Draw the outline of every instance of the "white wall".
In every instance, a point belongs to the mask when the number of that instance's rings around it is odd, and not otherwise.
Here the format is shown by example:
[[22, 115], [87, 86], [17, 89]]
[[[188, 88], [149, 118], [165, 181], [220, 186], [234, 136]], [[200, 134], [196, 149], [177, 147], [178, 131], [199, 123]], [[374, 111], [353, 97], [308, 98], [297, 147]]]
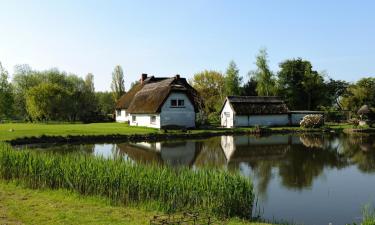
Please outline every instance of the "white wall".
[[289, 124], [288, 114], [283, 114], [279, 115], [251, 115], [249, 119], [249, 126], [253, 126], [257, 125], [264, 126], [284, 126]]
[[229, 128], [233, 127], [233, 123], [234, 113], [231, 107], [229, 102], [227, 100], [226, 102], [221, 113], [221, 126], [224, 127]]
[[[173, 92], [172, 92], [167, 99], [163, 105], [161, 109], [160, 118], [160, 125], [163, 126], [172, 125], [183, 126], [188, 128], [193, 127], [195, 127], [195, 116], [196, 116], [193, 104], [192, 103], [185, 93]], [[171, 107], [171, 100], [173, 99], [177, 99], [184, 100], [184, 105], [186, 106], [179, 108], [175, 107]]]
[[[234, 127], [238, 127], [257, 126], [255, 125], [264, 126], [284, 126], [289, 125], [289, 121], [288, 116], [287, 114], [283, 114], [279, 115], [249, 115], [251, 116], [238, 115], [240, 116], [234, 115], [234, 120], [231, 117], [227, 120], [233, 123], [233, 120], [234, 122]], [[224, 126], [228, 128], [232, 127], [231, 124], [225, 126], [225, 122], [223, 121], [225, 118], [222, 112], [221, 118], [221, 122], [222, 126]]]
[[[158, 114], [131, 114], [129, 115], [130, 125], [133, 126], [140, 126], [156, 128], [160, 128], [160, 115]], [[155, 116], [156, 118], [156, 120], [154, 124], [151, 124], [151, 116]], [[137, 117], [136, 118], [136, 121], [133, 121], [133, 116]]]
[[129, 114], [127, 117], [126, 115], [126, 111], [125, 109], [121, 109], [121, 114], [119, 115], [117, 115], [117, 109], [115, 113], [116, 113], [116, 122], [126, 122], [130, 120], [129, 118]]

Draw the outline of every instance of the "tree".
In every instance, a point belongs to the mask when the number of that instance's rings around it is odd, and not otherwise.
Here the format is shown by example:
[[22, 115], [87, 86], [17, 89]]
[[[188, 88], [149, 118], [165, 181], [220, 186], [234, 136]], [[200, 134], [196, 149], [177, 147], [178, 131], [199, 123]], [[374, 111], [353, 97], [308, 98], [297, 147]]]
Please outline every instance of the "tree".
[[42, 83], [27, 91], [26, 98], [26, 104], [27, 110], [30, 116], [34, 120], [66, 120], [68, 116], [63, 108], [67, 105], [66, 103], [70, 97], [68, 92], [63, 88], [56, 84], [48, 83]]
[[300, 58], [283, 61], [280, 65], [281, 69], [278, 74], [278, 80], [279, 92], [284, 98], [287, 102], [288, 106], [292, 109], [303, 110], [307, 109], [310, 110], [317, 109], [320, 105], [324, 104], [324, 80], [322, 76], [316, 71], [312, 70], [312, 66], [310, 62]]
[[346, 92], [348, 87], [349, 87], [349, 83], [345, 81], [341, 80], [335, 80], [331, 78], [330, 78], [328, 82], [326, 84], [326, 90], [327, 94], [326, 96], [327, 100], [327, 104], [333, 107], [337, 108], [341, 110], [343, 109], [340, 99], [344, 96]]
[[192, 80], [190, 81], [192, 85], [198, 92], [203, 100], [205, 104], [205, 112], [208, 114], [219, 111], [223, 103], [225, 96], [224, 89], [225, 91], [225, 80], [223, 75], [219, 72], [215, 71], [210, 71], [206, 70], [195, 74]]
[[276, 85], [276, 81], [272, 72], [269, 68], [268, 63], [268, 55], [266, 49], [260, 49], [258, 54], [256, 57], [256, 63], [257, 68], [255, 71], [251, 71], [250, 73], [254, 78], [257, 83], [256, 91], [259, 96], [273, 96], [276, 94], [277, 90]]
[[10, 83], [8, 81], [8, 73], [2, 66], [1, 61], [0, 64], [0, 119], [3, 118], [8, 118], [12, 117], [13, 107], [13, 98], [12, 87]]
[[345, 109], [350, 110], [355, 113], [357, 112], [360, 107], [364, 105], [368, 105], [373, 108], [375, 107], [375, 78], [371, 77], [367, 77], [369, 78], [363, 78], [354, 84], [350, 85], [347, 89], [347, 91], [342, 98], [340, 102]]
[[119, 99], [125, 92], [124, 76], [122, 67], [119, 65], [117, 65], [114, 70], [112, 74], [112, 81], [111, 88], [113, 93], [113, 97], [116, 102], [119, 100]]
[[225, 77], [225, 93], [227, 96], [234, 95], [239, 95], [240, 93], [240, 88], [242, 80], [242, 77], [239, 76], [239, 70], [237, 67], [236, 63], [233, 61], [231, 61], [226, 71]]
[[241, 95], [246, 96], [257, 96], [258, 94], [256, 89], [257, 87], [257, 82], [255, 78], [249, 73], [249, 79], [247, 83], [242, 87]]
[[94, 75], [92, 73], [88, 73], [85, 78], [85, 84], [88, 92], [93, 93], [95, 93], [94, 79]]
[[113, 113], [115, 109], [115, 103], [111, 92], [96, 92], [95, 94], [98, 101], [98, 106], [99, 112], [102, 116], [106, 116], [112, 114], [114, 114]]

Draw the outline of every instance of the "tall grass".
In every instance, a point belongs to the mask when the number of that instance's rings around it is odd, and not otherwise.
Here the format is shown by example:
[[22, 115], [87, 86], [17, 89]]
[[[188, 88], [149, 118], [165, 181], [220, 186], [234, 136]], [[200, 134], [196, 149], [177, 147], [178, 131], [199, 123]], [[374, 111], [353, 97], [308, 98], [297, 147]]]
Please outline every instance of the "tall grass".
[[64, 155], [48, 153], [39, 153], [31, 151], [16, 151], [9, 145], [0, 143], [0, 178], [7, 180], [17, 180], [32, 188], [70, 189], [84, 195], [95, 195], [107, 197], [116, 204], [150, 206], [154, 209], [169, 212], [192, 209], [202, 209], [220, 216], [250, 218], [254, 197], [252, 184], [250, 180], [237, 174], [232, 174], [224, 171], [203, 169], [195, 170], [184, 168], [177, 171], [170, 168], [153, 165], [145, 165], [133, 164], [122, 159], [107, 159], [84, 155]]
[[374, 208], [370, 205], [366, 205], [363, 210], [363, 221], [362, 225], [375, 225], [375, 208]]

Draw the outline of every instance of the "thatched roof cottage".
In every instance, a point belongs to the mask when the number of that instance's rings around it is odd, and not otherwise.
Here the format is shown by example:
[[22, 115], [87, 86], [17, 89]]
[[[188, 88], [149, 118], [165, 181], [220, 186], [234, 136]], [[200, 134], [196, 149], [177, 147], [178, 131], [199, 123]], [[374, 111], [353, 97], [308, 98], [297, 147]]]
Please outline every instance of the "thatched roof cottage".
[[199, 105], [201, 101], [198, 94], [194, 88], [189, 85], [185, 78], [182, 78], [178, 75], [167, 78], [153, 77], [155, 76], [148, 77], [147, 74], [142, 74], [140, 82], [135, 85], [125, 94], [118, 100], [116, 107], [116, 122], [129, 122], [130, 125], [135, 126], [142, 126], [160, 128], [168, 126], [195, 127], [195, 122], [196, 114], [199, 110]]
[[290, 111], [284, 101], [280, 97], [256, 96], [228, 96], [225, 100], [221, 110], [221, 126], [229, 128], [235, 127], [260, 126], [277, 126], [298, 125], [304, 116], [310, 114], [322, 114], [322, 112], [316, 111]]

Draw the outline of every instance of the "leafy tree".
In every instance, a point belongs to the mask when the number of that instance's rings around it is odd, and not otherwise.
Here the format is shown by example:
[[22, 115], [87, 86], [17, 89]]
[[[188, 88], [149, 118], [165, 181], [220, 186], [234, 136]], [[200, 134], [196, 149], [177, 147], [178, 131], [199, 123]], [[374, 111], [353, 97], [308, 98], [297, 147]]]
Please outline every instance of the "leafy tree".
[[225, 86], [225, 92], [227, 96], [234, 95], [239, 95], [241, 90], [240, 89], [241, 84], [242, 80], [242, 76], [241, 78], [239, 74], [239, 70], [237, 67], [236, 63], [233, 61], [231, 61], [226, 71], [225, 78], [224, 76]]
[[113, 114], [115, 108], [115, 104], [112, 93], [110, 92], [96, 92], [95, 94], [98, 101], [98, 105], [99, 111], [102, 116], [106, 116], [110, 114]]
[[312, 66], [310, 62], [299, 58], [297, 59], [287, 60], [281, 63], [280, 66], [281, 69], [278, 74], [278, 81], [279, 91], [282, 96], [286, 99], [287, 103], [291, 109], [298, 109], [300, 110], [305, 109], [312, 110], [317, 108], [324, 103], [324, 80], [322, 76], [316, 71], [312, 70]]
[[244, 86], [242, 88], [241, 95], [246, 96], [257, 96], [258, 94], [256, 90], [257, 86], [257, 82], [255, 78], [249, 73], [249, 77], [250, 77], [248, 82], [244, 84]]
[[256, 63], [257, 68], [255, 71], [251, 71], [250, 73], [254, 78], [257, 83], [256, 90], [258, 95], [261, 96], [273, 96], [276, 94], [277, 90], [276, 85], [276, 81], [272, 72], [269, 68], [268, 63], [268, 55], [266, 49], [261, 49], [256, 57]]
[[8, 81], [8, 73], [2, 66], [1, 61], [0, 64], [0, 119], [3, 118], [8, 118], [12, 117], [13, 109], [13, 96], [12, 87], [10, 83]]
[[342, 105], [344, 109], [350, 110], [355, 113], [356, 113], [361, 106], [365, 105], [369, 105], [369, 106], [374, 108], [375, 106], [375, 78], [371, 77], [367, 77], [369, 78], [363, 78], [354, 84], [350, 85], [347, 89], [347, 93], [343, 96], [340, 102]]
[[91, 93], [95, 93], [94, 79], [94, 75], [92, 73], [88, 73], [85, 78], [85, 83], [87, 91]]
[[27, 110], [30, 116], [34, 120], [62, 120], [67, 118], [66, 112], [63, 107], [67, 105], [66, 100], [67, 102], [70, 97], [68, 92], [63, 88], [56, 84], [48, 83], [42, 83], [27, 91], [26, 98], [26, 102]]
[[118, 100], [125, 92], [124, 76], [122, 67], [119, 65], [117, 65], [114, 70], [112, 74], [112, 81], [111, 88], [113, 93], [113, 97], [115, 101], [119, 101]]
[[340, 99], [344, 96], [346, 92], [348, 87], [349, 87], [349, 83], [345, 81], [341, 80], [335, 80], [331, 78], [330, 78], [328, 82], [326, 84], [326, 91], [327, 105], [331, 106], [336, 107], [341, 110], [343, 109]]
[[206, 70], [195, 74], [192, 80], [190, 81], [192, 85], [198, 92], [202, 98], [205, 104], [205, 112], [208, 114], [219, 111], [223, 103], [225, 96], [224, 89], [225, 91], [225, 79], [223, 75], [219, 72], [215, 71], [210, 71]]

